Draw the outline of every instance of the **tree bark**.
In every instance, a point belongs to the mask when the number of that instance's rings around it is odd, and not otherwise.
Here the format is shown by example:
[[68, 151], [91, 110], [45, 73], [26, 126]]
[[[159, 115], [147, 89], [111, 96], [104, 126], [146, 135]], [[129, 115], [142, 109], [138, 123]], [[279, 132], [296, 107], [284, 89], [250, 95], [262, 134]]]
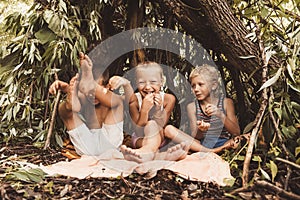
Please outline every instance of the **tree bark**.
[[[134, 29], [135, 28], [142, 27], [143, 25], [143, 21], [144, 7], [142, 4], [139, 8], [139, 1], [137, 0], [131, 1], [133, 0], [127, 2], [127, 10], [128, 8], [127, 17], [126, 30]], [[137, 49], [133, 51], [133, 56], [131, 64], [132, 66], [136, 66], [139, 63], [143, 63], [145, 60], [145, 54], [144, 50], [139, 48], [140, 46], [141, 45], [137, 42], [133, 44]]]
[[[231, 66], [248, 74], [252, 74], [259, 66], [259, 49], [258, 44], [253, 42], [249, 39], [245, 37], [250, 33], [238, 18], [234, 16], [231, 9], [225, 0], [177, 0], [171, 1], [165, 0], [161, 0], [161, 3], [174, 14], [176, 18], [183, 28], [199, 42], [207, 50], [211, 49], [219, 54], [224, 54]], [[272, 66], [277, 64], [276, 59], [271, 59], [269, 64]], [[241, 56], [249, 56], [251, 55], [256, 57], [246, 59], [239, 58]], [[261, 76], [260, 73], [255, 73], [255, 77], [259, 80]]]

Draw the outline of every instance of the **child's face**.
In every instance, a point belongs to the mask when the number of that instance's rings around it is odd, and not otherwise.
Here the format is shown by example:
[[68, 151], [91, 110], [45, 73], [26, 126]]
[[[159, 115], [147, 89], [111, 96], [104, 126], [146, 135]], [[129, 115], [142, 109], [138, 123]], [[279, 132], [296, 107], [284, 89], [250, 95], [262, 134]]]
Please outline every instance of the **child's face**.
[[191, 82], [192, 90], [194, 94], [198, 100], [204, 100], [211, 95], [210, 94], [210, 93], [212, 89], [211, 86], [213, 85], [211, 84], [204, 78], [200, 75], [198, 75], [191, 79]]
[[147, 69], [141, 69], [136, 72], [136, 78], [138, 91], [140, 92], [143, 97], [150, 93], [158, 93], [160, 90], [161, 85], [162, 87], [162, 82], [161, 75], [159, 71], [160, 70], [154, 69], [149, 68]]

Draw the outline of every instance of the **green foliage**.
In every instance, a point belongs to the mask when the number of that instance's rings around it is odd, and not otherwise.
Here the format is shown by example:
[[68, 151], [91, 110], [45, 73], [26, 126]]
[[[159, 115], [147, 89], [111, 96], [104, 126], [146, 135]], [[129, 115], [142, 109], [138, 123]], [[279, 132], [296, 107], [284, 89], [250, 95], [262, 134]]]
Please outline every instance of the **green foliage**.
[[[276, 57], [277, 65], [269, 67], [268, 80], [262, 85], [258, 87], [257, 94], [263, 89], [267, 88], [269, 97], [268, 104], [268, 109], [264, 116], [262, 127], [262, 133], [264, 137], [264, 141], [269, 148], [266, 157], [263, 161], [263, 166], [261, 166], [261, 161], [256, 160], [259, 164], [258, 169], [263, 177], [274, 182], [278, 169], [274, 161], [276, 157], [284, 157], [287, 153], [291, 160], [295, 160], [297, 156], [296, 149], [299, 149], [300, 143], [297, 139], [300, 135], [299, 130], [300, 78], [299, 61], [300, 41], [299, 32], [300, 28], [299, 7], [295, 1], [254, 1], [250, 0], [246, 1], [235, 0], [232, 6], [236, 14], [244, 23], [251, 32], [248, 37], [257, 43], [256, 32], [257, 27], [260, 27], [263, 42], [265, 47], [266, 59], [269, 63]], [[248, 132], [251, 130], [250, 125], [245, 128]], [[282, 144], [286, 146], [287, 152], [282, 148]], [[271, 176], [266, 171], [266, 167], [270, 170]], [[261, 138], [258, 138], [257, 145], [259, 145]], [[254, 84], [251, 88], [257, 88]], [[254, 101], [259, 102], [259, 98]], [[255, 90], [250, 92], [256, 92]]]
[[[13, 38], [7, 45], [5, 49], [6, 53], [0, 63], [0, 82], [1, 88], [0, 93], [1, 111], [0, 118], [2, 122], [0, 126], [0, 133], [8, 140], [14, 137], [25, 136], [31, 137], [37, 140], [44, 140], [47, 127], [49, 113], [44, 112], [54, 106], [47, 101], [49, 83], [53, 82], [54, 73], [59, 71], [60, 76], [69, 76], [77, 71], [78, 65], [78, 56], [79, 52], [86, 52], [87, 48], [87, 41], [92, 41], [101, 38], [101, 34], [98, 21], [99, 17], [98, 13], [101, 8], [101, 4], [95, 5], [86, 9], [82, 8], [78, 5], [74, 7], [69, 1], [57, 0], [51, 2], [47, 6], [37, 3], [33, 4], [31, 8], [26, 13], [14, 12], [7, 16], [3, 25], [4, 31], [9, 33]], [[84, 16], [91, 16], [88, 19]], [[87, 27], [89, 31], [84, 31]], [[28, 132], [28, 128], [33, 131]]]

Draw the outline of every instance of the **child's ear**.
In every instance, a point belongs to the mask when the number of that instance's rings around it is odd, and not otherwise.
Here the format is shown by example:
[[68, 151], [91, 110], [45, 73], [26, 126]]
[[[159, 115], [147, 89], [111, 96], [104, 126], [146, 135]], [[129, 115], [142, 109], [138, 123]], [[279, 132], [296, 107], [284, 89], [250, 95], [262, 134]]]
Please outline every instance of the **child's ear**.
[[212, 85], [212, 90], [216, 90], [218, 86], [218, 84], [215, 80]]

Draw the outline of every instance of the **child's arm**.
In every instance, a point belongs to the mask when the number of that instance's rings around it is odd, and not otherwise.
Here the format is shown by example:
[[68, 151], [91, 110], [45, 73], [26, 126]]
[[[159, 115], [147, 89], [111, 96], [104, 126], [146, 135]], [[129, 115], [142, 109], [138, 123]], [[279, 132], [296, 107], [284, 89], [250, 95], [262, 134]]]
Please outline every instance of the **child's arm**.
[[49, 88], [49, 92], [50, 94], [54, 94], [54, 95], [56, 94], [58, 90], [60, 90], [65, 93], [68, 92], [69, 84], [65, 82], [58, 80], [57, 80], [51, 84]]
[[224, 113], [219, 109], [215, 106], [211, 104], [207, 105], [205, 109], [205, 113], [209, 116], [215, 115], [216, 116], [220, 118], [224, 124], [224, 125], [228, 132], [235, 136], [238, 135], [240, 135], [240, 129], [237, 118], [235, 114], [235, 111], [233, 101], [229, 98], [225, 98], [224, 101], [224, 105], [225, 113]]
[[[147, 102], [144, 103], [144, 107], [143, 105], [140, 111], [139, 108], [137, 96], [133, 95], [130, 101], [129, 108], [131, 118], [135, 126], [139, 127], [143, 127], [147, 124], [148, 120], [148, 117], [149, 111], [153, 105], [152, 105], [149, 110], [145, 105], [147, 104], [151, 105], [151, 103], [150, 101], [149, 103], [147, 98]], [[146, 96], [143, 101], [144, 102], [146, 98]]]
[[[167, 124], [171, 115], [173, 109], [175, 105], [176, 100], [174, 96], [170, 94], [165, 94], [164, 97], [164, 104], [163, 106], [164, 108], [165, 109], [161, 110], [161, 105], [156, 103], [158, 102], [155, 97], [154, 99], [155, 105], [157, 109], [156, 110], [154, 114], [154, 119], [160, 127], [165, 127]], [[156, 94], [159, 95], [160, 97], [160, 94]]]
[[194, 102], [188, 104], [187, 109], [188, 115], [191, 131], [191, 136], [194, 138], [199, 139], [197, 134], [200, 134], [200, 136], [210, 128], [210, 123], [207, 123], [202, 120], [203, 121], [197, 121], [196, 112], [196, 107]]
[[198, 131], [197, 124], [196, 111], [196, 107], [194, 102], [187, 104], [187, 110], [189, 121], [189, 123], [191, 131], [191, 135], [194, 139], [196, 136]]
[[118, 89], [119, 87], [123, 86], [124, 90], [125, 98], [125, 102], [128, 104], [130, 100], [131, 97], [134, 93], [133, 89], [129, 81], [123, 77], [118, 76], [114, 76], [109, 79], [109, 88], [112, 90]]
[[95, 95], [95, 98], [103, 105], [107, 107], [112, 108], [116, 107], [122, 104], [123, 102], [122, 97], [119, 95], [115, 94], [108, 89], [102, 86], [103, 85], [96, 84], [95, 89], [95, 94], [91, 94], [92, 96]]
[[224, 108], [226, 112], [226, 116], [223, 112], [223, 116], [221, 118], [223, 122], [225, 127], [228, 131], [230, 133], [235, 136], [238, 135], [240, 135], [240, 129], [237, 117], [236, 116], [234, 106], [232, 99], [228, 98], [225, 98], [224, 101]]

